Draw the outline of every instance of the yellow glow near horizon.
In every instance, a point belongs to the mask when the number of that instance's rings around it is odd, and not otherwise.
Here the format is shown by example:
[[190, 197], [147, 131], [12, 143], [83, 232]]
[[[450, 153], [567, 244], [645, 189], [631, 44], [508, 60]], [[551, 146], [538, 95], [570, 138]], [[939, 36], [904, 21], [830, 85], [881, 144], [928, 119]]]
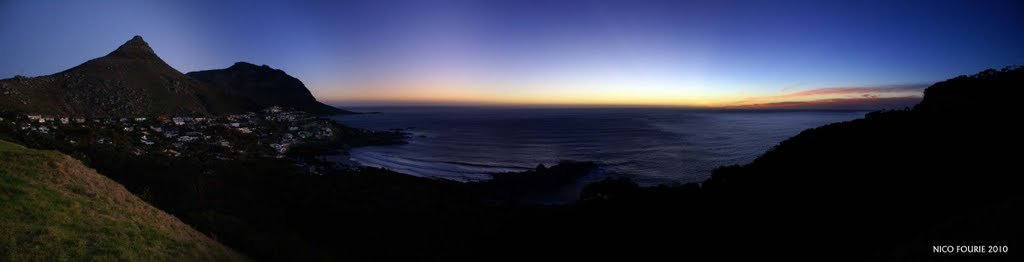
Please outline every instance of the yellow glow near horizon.
[[[559, 84], [520, 83], [512, 84], [491, 84], [465, 80], [461, 81], [447, 80], [428, 83], [424, 81], [413, 83], [399, 81], [370, 83], [350, 83], [332, 93], [318, 93], [317, 97], [325, 101], [342, 102], [389, 104], [465, 104], [492, 105], [585, 105], [711, 107], [735, 100], [735, 94], [716, 93], [700, 88], [675, 87], [667, 84], [628, 85], [619, 83]], [[478, 88], [484, 85], [491, 88]]]

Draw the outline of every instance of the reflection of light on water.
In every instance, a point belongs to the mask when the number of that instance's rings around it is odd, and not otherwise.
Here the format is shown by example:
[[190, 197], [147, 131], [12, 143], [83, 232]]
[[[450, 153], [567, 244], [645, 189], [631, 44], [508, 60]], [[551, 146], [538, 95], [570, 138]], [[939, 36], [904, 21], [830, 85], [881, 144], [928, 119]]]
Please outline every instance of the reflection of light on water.
[[414, 160], [373, 151], [372, 147], [353, 149], [351, 153], [351, 159], [367, 166], [383, 168], [398, 172], [417, 176], [439, 178], [463, 182], [480, 181], [490, 179], [493, 173], [522, 171], [526, 169], [517, 169], [490, 167], [478, 167], [449, 163]]

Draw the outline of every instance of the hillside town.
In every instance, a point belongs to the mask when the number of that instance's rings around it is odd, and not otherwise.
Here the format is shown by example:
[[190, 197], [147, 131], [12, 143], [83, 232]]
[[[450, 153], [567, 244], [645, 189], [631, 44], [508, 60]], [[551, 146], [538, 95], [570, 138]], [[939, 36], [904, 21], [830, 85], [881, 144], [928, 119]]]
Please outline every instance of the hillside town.
[[117, 146], [131, 149], [133, 155], [163, 155], [174, 157], [209, 154], [218, 159], [232, 159], [252, 156], [282, 158], [293, 148], [299, 145], [314, 143], [327, 143], [336, 139], [339, 126], [330, 120], [314, 116], [302, 111], [273, 106], [261, 111], [215, 117], [201, 116], [173, 116], [167, 115], [114, 118], [91, 118], [71, 116], [59, 116], [36, 114], [21, 114], [0, 118], [0, 126], [24, 136], [46, 138], [73, 146]]

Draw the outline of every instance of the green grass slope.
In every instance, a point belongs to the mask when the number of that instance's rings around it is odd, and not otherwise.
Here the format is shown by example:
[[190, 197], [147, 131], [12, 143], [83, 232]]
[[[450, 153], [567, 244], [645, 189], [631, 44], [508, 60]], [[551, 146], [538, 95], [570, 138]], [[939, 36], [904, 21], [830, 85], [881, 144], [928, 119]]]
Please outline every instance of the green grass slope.
[[0, 140], [0, 261], [69, 261], [89, 260], [166, 261], [235, 261], [246, 260], [242, 256], [186, 225], [176, 218], [148, 204], [128, 191], [122, 186], [86, 167], [76, 160], [59, 152], [28, 149], [19, 145]]

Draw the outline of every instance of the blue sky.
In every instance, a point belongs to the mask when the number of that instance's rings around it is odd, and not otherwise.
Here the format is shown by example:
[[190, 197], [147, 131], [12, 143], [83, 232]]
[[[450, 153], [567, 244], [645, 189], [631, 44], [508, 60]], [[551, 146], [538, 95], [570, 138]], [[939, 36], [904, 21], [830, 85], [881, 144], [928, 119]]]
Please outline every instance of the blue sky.
[[[166, 62], [183, 72], [226, 67], [239, 60], [280, 68], [304, 81], [317, 98], [341, 104], [467, 103], [472, 104], [619, 104], [705, 106], [730, 105], [739, 101], [781, 102], [773, 99], [800, 97], [786, 94], [816, 94], [802, 99], [831, 99], [915, 96], [907, 88], [985, 69], [1023, 64], [1024, 58], [1024, 1], [500, 1], [280, 1], [1, 1], [0, 6], [0, 58], [0, 77], [45, 75], [63, 70], [109, 52], [134, 35], [142, 35]], [[901, 92], [850, 93], [852, 87], [871, 92], [888, 87]], [[839, 87], [844, 92], [805, 92]]]

